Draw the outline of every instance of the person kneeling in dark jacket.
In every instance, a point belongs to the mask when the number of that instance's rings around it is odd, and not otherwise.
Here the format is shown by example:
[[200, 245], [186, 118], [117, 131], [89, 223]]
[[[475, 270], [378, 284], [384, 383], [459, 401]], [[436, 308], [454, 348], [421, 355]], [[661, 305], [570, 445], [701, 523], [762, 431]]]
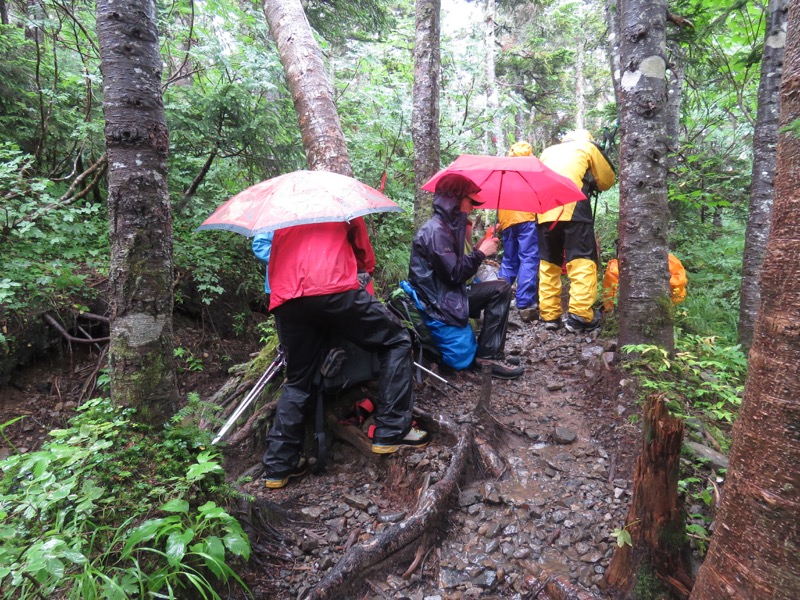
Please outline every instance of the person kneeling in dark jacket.
[[[458, 370], [468, 368], [479, 372], [483, 363], [490, 362], [493, 376], [512, 380], [525, 373], [522, 367], [512, 368], [502, 364], [511, 297], [511, 285], [503, 280], [467, 284], [475, 275], [484, 259], [496, 253], [499, 239], [493, 237], [484, 239], [470, 253], [465, 253], [468, 213], [482, 203], [469, 197], [481, 190], [478, 186], [461, 174], [447, 174], [436, 183], [433, 204], [433, 215], [418, 231], [412, 245], [407, 291], [412, 294], [442, 354], [444, 363]], [[479, 318], [483, 312], [483, 324], [477, 342], [469, 323], [469, 318]]]

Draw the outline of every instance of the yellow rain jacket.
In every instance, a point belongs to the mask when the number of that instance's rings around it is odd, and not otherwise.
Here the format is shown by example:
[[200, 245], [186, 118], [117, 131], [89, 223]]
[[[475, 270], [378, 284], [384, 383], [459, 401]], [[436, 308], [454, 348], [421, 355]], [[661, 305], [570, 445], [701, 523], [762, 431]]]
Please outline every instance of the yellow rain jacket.
[[[536, 213], [511, 210], [498, 210], [498, 223], [500, 230], [504, 230], [514, 225], [525, 222], [536, 222]], [[508, 156], [532, 156], [532, 148], [530, 144], [526, 142], [517, 142], [509, 148]]]
[[[545, 148], [539, 159], [547, 166], [561, 175], [570, 178], [580, 189], [584, 187], [583, 176], [590, 170], [599, 189], [604, 192], [613, 185], [616, 179], [613, 169], [598, 147], [592, 143], [591, 134], [582, 129], [566, 135], [562, 143]], [[593, 222], [590, 201], [581, 201], [560, 206], [538, 216], [538, 223], [577, 221], [575, 222]]]
[[[677, 304], [685, 300], [687, 280], [686, 272], [681, 262], [677, 257], [670, 253], [668, 256], [669, 264], [671, 296], [673, 303]], [[610, 312], [614, 307], [614, 300], [617, 294], [619, 282], [619, 267], [618, 260], [616, 258], [609, 260], [603, 279], [603, 290], [602, 295], [603, 303], [603, 307], [606, 312]]]

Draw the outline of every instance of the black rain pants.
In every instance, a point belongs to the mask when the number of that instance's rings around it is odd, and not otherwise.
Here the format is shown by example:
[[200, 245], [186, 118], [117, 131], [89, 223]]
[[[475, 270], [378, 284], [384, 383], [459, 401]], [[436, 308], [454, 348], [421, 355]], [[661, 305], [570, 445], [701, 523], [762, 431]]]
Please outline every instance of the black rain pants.
[[274, 309], [279, 339], [286, 354], [286, 380], [277, 406], [275, 420], [267, 438], [267, 448], [262, 460], [268, 473], [278, 475], [290, 472], [299, 460], [304, 438], [304, 418], [315, 405], [314, 384], [331, 339], [342, 338], [378, 355], [381, 367], [378, 397], [375, 401], [375, 438], [402, 438], [410, 429], [413, 404], [413, 379], [412, 344], [408, 330], [377, 300], [363, 289], [340, 293], [292, 299]]
[[478, 319], [483, 311], [483, 322], [477, 342], [478, 346], [476, 353], [476, 358], [493, 359], [499, 360], [503, 358], [511, 298], [512, 294], [511, 285], [504, 279], [471, 284], [467, 289], [469, 305], [469, 318]]

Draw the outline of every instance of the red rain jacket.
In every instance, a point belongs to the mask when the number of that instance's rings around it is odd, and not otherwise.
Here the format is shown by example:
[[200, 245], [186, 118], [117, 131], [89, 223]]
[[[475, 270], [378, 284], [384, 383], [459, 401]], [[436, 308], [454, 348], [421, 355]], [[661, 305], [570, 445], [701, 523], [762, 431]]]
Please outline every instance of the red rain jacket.
[[358, 289], [359, 285], [357, 274], [360, 270], [372, 273], [375, 267], [375, 258], [363, 218], [357, 218], [350, 222], [332, 222], [297, 226], [275, 231], [268, 271], [271, 290], [270, 311], [289, 300], [300, 297], [325, 295]]

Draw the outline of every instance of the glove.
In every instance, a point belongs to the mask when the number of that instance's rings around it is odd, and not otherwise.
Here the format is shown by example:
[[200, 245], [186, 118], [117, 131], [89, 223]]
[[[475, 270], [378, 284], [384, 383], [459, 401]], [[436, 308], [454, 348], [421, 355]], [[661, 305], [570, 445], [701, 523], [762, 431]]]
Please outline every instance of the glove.
[[365, 289], [369, 284], [371, 280], [370, 274], [366, 272], [358, 272], [357, 276], [359, 283], [361, 289]]

